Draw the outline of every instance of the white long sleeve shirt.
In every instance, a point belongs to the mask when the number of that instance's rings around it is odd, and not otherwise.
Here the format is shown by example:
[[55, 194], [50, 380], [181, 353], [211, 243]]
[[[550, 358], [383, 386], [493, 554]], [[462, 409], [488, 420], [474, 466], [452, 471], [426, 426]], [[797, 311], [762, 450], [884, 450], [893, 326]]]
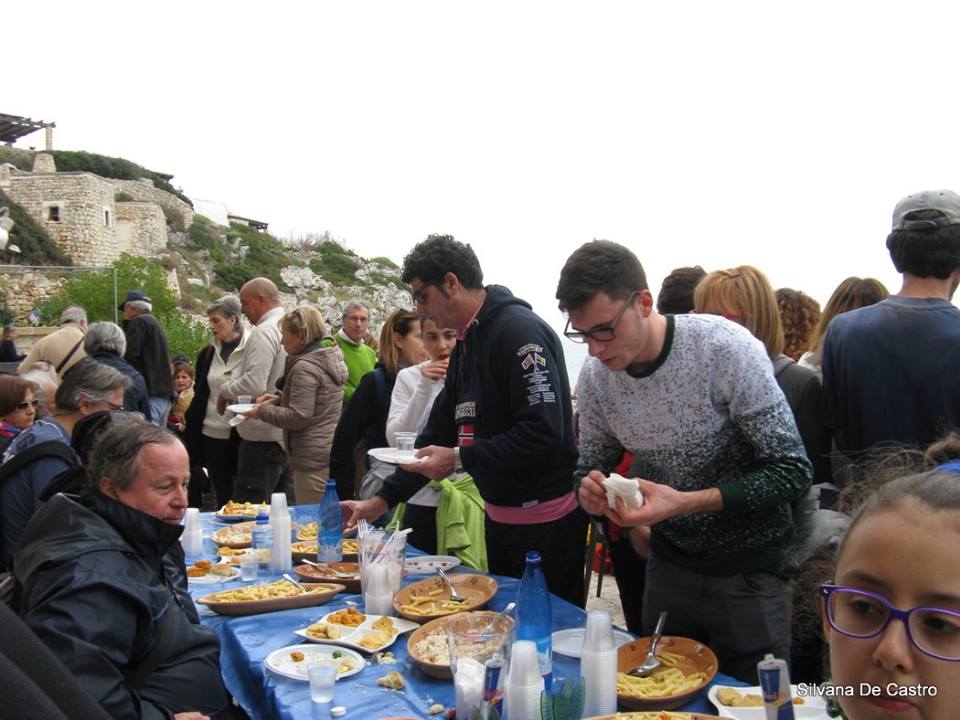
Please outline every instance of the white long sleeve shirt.
[[[393, 391], [385, 430], [388, 444], [394, 448], [396, 444], [395, 438], [397, 432], [419, 432], [425, 427], [435, 399], [443, 388], [443, 380], [432, 380], [423, 375], [422, 367], [426, 362], [400, 370], [397, 375]], [[410, 504], [434, 507], [438, 506], [440, 493], [428, 485], [419, 490], [408, 502]]]

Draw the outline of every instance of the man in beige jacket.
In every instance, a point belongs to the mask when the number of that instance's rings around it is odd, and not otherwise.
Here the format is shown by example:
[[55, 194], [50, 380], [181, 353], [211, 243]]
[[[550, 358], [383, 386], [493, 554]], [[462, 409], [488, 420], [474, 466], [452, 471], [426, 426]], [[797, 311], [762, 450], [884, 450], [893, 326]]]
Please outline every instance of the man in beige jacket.
[[[223, 384], [218, 402], [221, 413], [228, 403], [235, 403], [240, 396], [250, 396], [253, 401], [267, 393], [276, 393], [276, 381], [282, 375], [286, 356], [281, 344], [280, 318], [284, 315], [276, 285], [267, 278], [257, 277], [244, 284], [239, 293], [242, 310], [252, 325], [246, 344], [242, 363], [236, 376]], [[238, 468], [234, 483], [233, 501], [265, 502], [273, 491], [286, 491], [290, 483], [286, 454], [282, 442], [282, 430], [259, 420], [248, 419], [241, 422], [237, 429], [241, 439], [238, 454]]]
[[49, 363], [54, 369], [61, 379], [70, 368], [87, 355], [82, 345], [87, 326], [87, 316], [85, 310], [79, 306], [71, 305], [62, 312], [60, 327], [34, 344], [27, 356], [18, 367], [18, 374], [23, 374], [40, 361]]

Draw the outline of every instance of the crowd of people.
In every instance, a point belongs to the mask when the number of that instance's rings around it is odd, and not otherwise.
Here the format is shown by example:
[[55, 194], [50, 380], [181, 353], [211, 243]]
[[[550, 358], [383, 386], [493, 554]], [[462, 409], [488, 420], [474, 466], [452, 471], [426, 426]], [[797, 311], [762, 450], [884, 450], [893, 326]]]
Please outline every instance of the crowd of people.
[[[903, 284], [893, 296], [877, 279], [849, 277], [840, 284], [824, 307], [797, 288], [774, 289], [762, 270], [748, 264], [728, 269], [679, 268], [665, 278], [655, 301], [639, 258], [623, 245], [599, 239], [579, 247], [562, 266], [556, 292], [568, 340], [588, 347], [573, 399], [560, 335], [505, 287], [487, 284], [473, 248], [445, 235], [430, 236], [406, 255], [401, 272], [416, 307], [391, 311], [376, 342], [369, 334], [370, 308], [357, 299], [344, 305], [336, 333], [310, 304], [285, 312], [275, 283], [258, 277], [206, 308], [211, 340], [194, 361], [170, 357], [167, 339], [145, 292], [130, 289], [122, 305], [125, 323], [88, 322], [82, 307], [66, 308], [59, 327], [20, 358], [8, 332], [5, 351], [20, 361], [18, 375], [0, 375], [0, 564], [12, 574], [18, 643], [0, 652], [8, 661], [39, 637], [26, 668], [65, 665], [71, 680], [112, 717], [230, 717], [233, 712], [220, 676], [218, 637], [202, 625], [187, 591], [179, 524], [188, 505], [211, 509], [232, 501], [263, 502], [284, 491], [293, 503], [318, 503], [333, 476], [347, 526], [362, 520], [411, 529], [410, 544], [428, 552], [456, 554], [468, 567], [519, 578], [529, 550], [539, 551], [550, 592], [583, 606], [587, 528], [607, 536], [628, 629], [646, 636], [667, 609], [665, 633], [698, 639], [714, 649], [723, 673], [754, 684], [757, 664], [767, 652], [789, 660], [795, 680], [861, 689], [838, 702], [851, 720], [916, 711], [917, 716], [947, 719], [960, 698], [955, 669], [960, 658], [960, 566], [948, 550], [960, 531], [960, 311], [950, 301], [960, 282], [960, 196], [946, 190], [911, 194], [897, 204], [886, 245]], [[22, 677], [14, 699], [52, 704], [49, 717], [70, 716], [67, 685], [51, 686], [45, 671]], [[397, 466], [368, 457], [369, 449], [393, 447], [404, 433], [415, 435], [417, 461]], [[604, 481], [613, 471], [636, 480], [644, 502], [635, 508], [608, 494]], [[901, 697], [890, 687], [935, 686], [934, 695]], [[887, 689], [865, 696], [860, 682]]]

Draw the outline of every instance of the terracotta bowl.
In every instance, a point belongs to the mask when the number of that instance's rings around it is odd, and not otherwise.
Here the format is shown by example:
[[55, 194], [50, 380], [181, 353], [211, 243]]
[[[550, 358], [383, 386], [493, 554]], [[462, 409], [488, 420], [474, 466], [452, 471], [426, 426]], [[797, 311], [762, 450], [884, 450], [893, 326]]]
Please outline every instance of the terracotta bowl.
[[[667, 710], [677, 708], [689, 702], [713, 680], [718, 670], [718, 661], [712, 650], [698, 641], [683, 637], [663, 636], [658, 646], [658, 654], [668, 652], [682, 656], [682, 660], [675, 666], [685, 675], [703, 671], [707, 678], [694, 687], [677, 694], [661, 697], [650, 698], [618, 693], [618, 701], [623, 707], [633, 710]], [[626, 672], [640, 666], [643, 662], [649, 649], [651, 640], [648, 636], [623, 645], [617, 650], [617, 672]]]

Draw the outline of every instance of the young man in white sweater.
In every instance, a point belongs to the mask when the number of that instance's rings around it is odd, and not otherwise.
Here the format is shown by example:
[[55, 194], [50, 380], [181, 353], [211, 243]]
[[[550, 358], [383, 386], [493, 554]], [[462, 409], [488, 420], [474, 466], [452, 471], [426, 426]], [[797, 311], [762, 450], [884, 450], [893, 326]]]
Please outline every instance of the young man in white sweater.
[[[745, 681], [756, 681], [756, 663], [768, 652], [789, 659], [791, 608], [789, 584], [778, 572], [793, 529], [791, 502], [804, 495], [811, 482], [811, 469], [787, 402], [776, 382], [763, 345], [741, 326], [716, 316], [658, 314], [640, 262], [628, 249], [608, 241], [594, 241], [579, 248], [564, 265], [557, 291], [560, 308], [569, 314], [566, 337], [587, 344], [590, 355], [582, 370], [577, 390], [580, 419], [580, 457], [576, 472], [581, 506], [593, 515], [603, 516], [650, 540], [642, 619], [645, 632], [651, 631], [661, 610], [669, 610], [665, 634], [692, 637], [712, 646], [718, 657], [721, 671]], [[638, 478], [645, 504], [631, 511], [618, 498], [615, 510], [609, 507], [602, 481], [627, 449], [635, 455], [630, 475]]]

